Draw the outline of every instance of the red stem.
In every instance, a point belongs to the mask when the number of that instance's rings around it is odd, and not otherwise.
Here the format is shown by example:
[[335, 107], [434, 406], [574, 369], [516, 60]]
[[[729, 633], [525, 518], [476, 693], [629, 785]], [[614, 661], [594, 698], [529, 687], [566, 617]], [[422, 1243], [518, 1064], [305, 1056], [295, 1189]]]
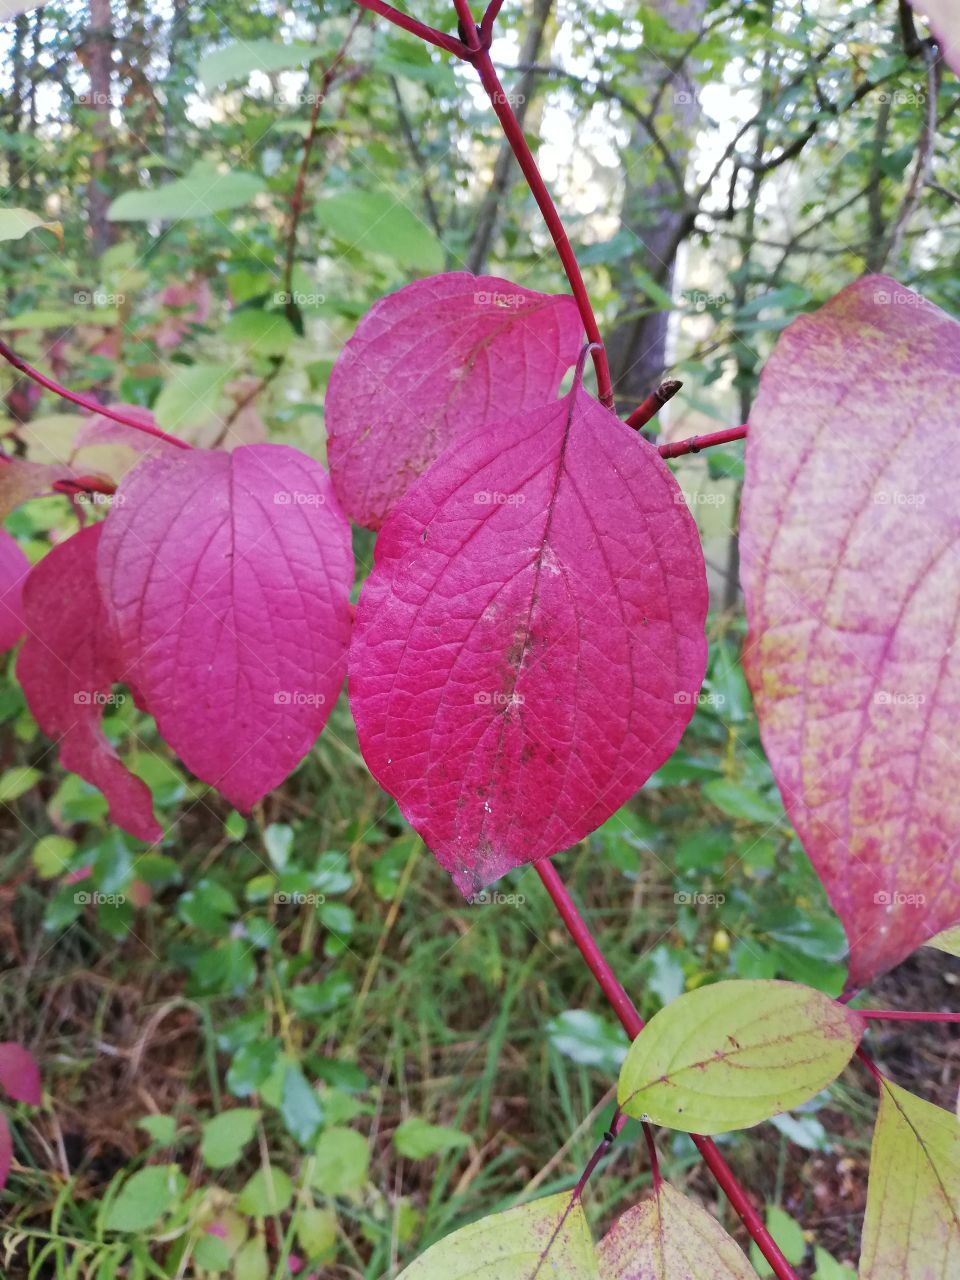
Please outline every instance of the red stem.
[[665, 380], [626, 418], [626, 425], [638, 430], [648, 423], [671, 398], [679, 391], [683, 384], [678, 380]]
[[856, 1051], [856, 1055], [867, 1069], [879, 1086], [882, 1086], [884, 1077], [876, 1065], [863, 1048], [859, 1046]]
[[596, 319], [577, 260], [552, 199], [541, 176], [535, 160], [494, 68], [488, 49], [483, 47], [471, 58], [500, 122], [508, 142], [518, 162], [552, 237], [578, 307], [588, 340], [597, 345], [594, 356], [599, 398], [607, 408], [613, 409], [613, 391], [608, 363]]
[[652, 1126], [647, 1122], [643, 1122], [643, 1130], [650, 1162], [654, 1191], [659, 1194], [662, 1183], [662, 1179]]
[[671, 444], [666, 444], [659, 446], [659, 452], [663, 458], [673, 458], [699, 452], [703, 449], [745, 438], [748, 432], [748, 428], [746, 424], [740, 426], [703, 435], [691, 437]]
[[101, 404], [94, 399], [69, 390], [35, 369], [14, 352], [5, 342], [0, 341], [0, 355], [21, 373], [41, 386], [62, 398], [83, 408], [94, 414], [100, 415], [181, 448], [187, 449], [191, 447], [188, 443], [142, 421], [128, 417]]
[[902, 1021], [921, 1021], [945, 1023], [960, 1023], [960, 1013], [923, 1011], [908, 1011], [857, 1009], [856, 1012], [861, 1016], [867, 1019]]
[[468, 59], [469, 51], [466, 45], [455, 37], [449, 36], [405, 14], [383, 0], [356, 0], [361, 6], [386, 18], [396, 25], [434, 45], [464, 60]]
[[[541, 859], [534, 866], [580, 952], [631, 1039], [635, 1039], [644, 1026], [643, 1021], [600, 949], [574, 903], [559, 874], [549, 859]], [[690, 1134], [719, 1185], [779, 1280], [798, 1280], [792, 1269], [713, 1141], [700, 1135]]]

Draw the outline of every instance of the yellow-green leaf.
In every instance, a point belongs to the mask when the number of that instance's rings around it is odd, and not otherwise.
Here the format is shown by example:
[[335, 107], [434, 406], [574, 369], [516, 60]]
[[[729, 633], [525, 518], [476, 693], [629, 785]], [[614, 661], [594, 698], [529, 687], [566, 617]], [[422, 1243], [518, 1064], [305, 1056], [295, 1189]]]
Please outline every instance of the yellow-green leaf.
[[956, 925], [941, 932], [930, 938], [926, 945], [937, 949], [954, 956], [960, 957], [960, 925]]
[[776, 981], [755, 980], [722, 982], [687, 993], [663, 1008], [635, 1039], [621, 1070], [617, 1095], [621, 1108], [629, 1115], [683, 1131], [710, 1134], [748, 1127], [803, 1103], [826, 1086], [843, 1070], [858, 1045], [865, 1024], [857, 1014], [817, 991], [800, 984]]
[[960, 1126], [955, 1116], [884, 1079], [872, 1147], [860, 1266], [860, 1280], [927, 1280], [960, 1276]]
[[62, 223], [55, 221], [47, 221], [28, 210], [20, 207], [0, 209], [0, 241], [5, 241], [21, 239], [31, 231], [39, 228], [53, 232], [63, 247], [63, 232]]
[[578, 1201], [563, 1218], [571, 1202], [570, 1193], [560, 1193], [483, 1219], [451, 1234], [430, 1248], [401, 1273], [399, 1280], [530, 1280], [535, 1273], [538, 1280], [599, 1280], [594, 1249], [582, 1209]]
[[597, 1248], [597, 1258], [602, 1280], [756, 1280], [756, 1273], [737, 1244], [705, 1209], [665, 1182], [653, 1197], [630, 1209], [617, 1221]]

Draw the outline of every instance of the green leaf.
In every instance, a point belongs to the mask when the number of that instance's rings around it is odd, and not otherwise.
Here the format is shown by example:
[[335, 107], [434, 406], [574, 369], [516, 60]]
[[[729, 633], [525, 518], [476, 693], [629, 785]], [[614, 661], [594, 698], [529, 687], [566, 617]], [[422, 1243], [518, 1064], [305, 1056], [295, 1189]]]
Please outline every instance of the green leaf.
[[69, 838], [57, 835], [47, 835], [38, 840], [32, 851], [32, 861], [39, 875], [44, 879], [51, 879], [64, 873], [76, 848], [75, 842]]
[[285, 1124], [289, 1132], [303, 1146], [307, 1146], [313, 1139], [323, 1120], [323, 1113], [316, 1091], [311, 1087], [298, 1066], [291, 1064], [286, 1067], [283, 1085], [280, 1109]]
[[218, 1169], [229, 1167], [238, 1161], [245, 1147], [253, 1138], [260, 1113], [256, 1108], [238, 1107], [217, 1115], [203, 1125], [201, 1148], [201, 1155], [208, 1167]]
[[217, 1236], [208, 1233], [200, 1236], [193, 1250], [193, 1260], [197, 1267], [217, 1272], [226, 1270], [230, 1265], [230, 1253], [226, 1242]]
[[311, 1206], [300, 1209], [296, 1217], [296, 1235], [299, 1244], [311, 1261], [328, 1261], [336, 1247], [338, 1225], [336, 1213], [332, 1208]]
[[292, 1201], [293, 1189], [289, 1176], [279, 1168], [271, 1165], [264, 1169], [260, 1169], [250, 1178], [237, 1199], [236, 1206], [239, 1211], [256, 1218], [279, 1215], [287, 1209]]
[[943, 931], [931, 938], [925, 945], [932, 947], [954, 956], [960, 957], [960, 924]]
[[175, 432], [186, 427], [205, 425], [215, 414], [230, 371], [228, 366], [216, 363], [198, 363], [190, 365], [170, 365], [170, 374], [161, 391], [154, 406], [156, 421], [166, 430]]
[[176, 1122], [173, 1116], [158, 1114], [153, 1114], [141, 1118], [137, 1123], [137, 1127], [147, 1133], [153, 1141], [163, 1146], [168, 1146], [173, 1143], [176, 1132]]
[[318, 201], [313, 207], [314, 220], [348, 246], [360, 252], [381, 254], [410, 269], [431, 272], [440, 272], [444, 264], [444, 249], [430, 228], [404, 203], [385, 191], [371, 192], [355, 189], [342, 192]]
[[284, 357], [296, 335], [285, 315], [257, 310], [245, 310], [234, 313], [224, 328], [223, 336], [227, 341], [239, 344], [254, 354], [266, 357]]
[[148, 1167], [133, 1174], [124, 1184], [119, 1194], [107, 1211], [103, 1227], [108, 1230], [129, 1232], [143, 1230], [153, 1226], [163, 1218], [178, 1200], [186, 1184], [183, 1176], [174, 1165]]
[[233, 42], [202, 57], [197, 69], [197, 79], [207, 92], [217, 86], [239, 78], [245, 79], [254, 71], [269, 73], [302, 66], [324, 55], [326, 51], [320, 46], [302, 43], [283, 43], [264, 39]]
[[56, 235], [62, 248], [63, 244], [63, 232], [62, 223], [55, 221], [46, 221], [30, 211], [20, 207], [0, 209], [0, 241], [20, 240], [31, 231], [39, 228], [51, 231]]
[[269, 1264], [264, 1241], [260, 1235], [248, 1240], [238, 1251], [234, 1259], [233, 1268], [233, 1280], [267, 1280], [269, 1273]]
[[287, 865], [293, 845], [294, 835], [293, 829], [289, 824], [270, 823], [263, 832], [263, 842], [271, 862], [277, 871], [283, 871]]
[[836, 1260], [829, 1252], [818, 1246], [814, 1252], [816, 1268], [814, 1275], [816, 1280], [857, 1280], [856, 1273], [850, 1268]]
[[[798, 1266], [804, 1259], [806, 1251], [806, 1242], [802, 1227], [789, 1215], [777, 1205], [769, 1205], [765, 1217], [765, 1224], [787, 1260], [792, 1266]], [[750, 1252], [751, 1261], [761, 1277], [773, 1276], [773, 1271], [755, 1243], [751, 1243]]]
[[629, 1046], [627, 1038], [619, 1026], [597, 1014], [585, 1010], [573, 1009], [565, 1011], [549, 1021], [547, 1031], [550, 1043], [566, 1057], [582, 1065], [595, 1067], [609, 1074], [617, 1071], [625, 1059]]
[[265, 182], [257, 175], [236, 170], [220, 171], [208, 161], [199, 161], [184, 177], [147, 190], [128, 191], [117, 197], [110, 206], [108, 216], [111, 221], [128, 221], [147, 222], [189, 219], [208, 216], [247, 205], [265, 189]]
[[862, 1280], [919, 1280], [960, 1275], [960, 1127], [954, 1114], [918, 1098], [888, 1080], [882, 1080], [879, 1112], [873, 1138], [859, 1273]]
[[399, 1125], [393, 1135], [393, 1144], [399, 1155], [412, 1159], [425, 1159], [443, 1152], [470, 1145], [470, 1136], [454, 1128], [432, 1124], [419, 1117], [410, 1117]]
[[752, 788], [731, 779], [719, 778], [706, 783], [702, 789], [705, 796], [725, 813], [734, 818], [768, 826], [778, 822], [784, 817], [784, 811], [779, 802], [767, 798]]
[[24, 766], [16, 766], [0, 774], [0, 803], [8, 803], [17, 799], [28, 791], [41, 779], [42, 775], [39, 770]]
[[430, 1248], [402, 1272], [398, 1280], [529, 1280], [535, 1271], [537, 1280], [599, 1280], [595, 1252], [580, 1202], [571, 1207], [570, 1193], [560, 1193], [482, 1219], [454, 1232]]
[[355, 1130], [334, 1126], [324, 1131], [317, 1142], [314, 1153], [314, 1167], [311, 1181], [314, 1188], [330, 1196], [341, 1196], [348, 1195], [363, 1188], [367, 1180], [369, 1165], [369, 1145], [367, 1139]]
[[634, 1280], [641, 1276], [656, 1280], [756, 1280], [756, 1274], [740, 1248], [707, 1211], [666, 1182], [653, 1197], [632, 1208], [620, 1217], [596, 1249], [602, 1280]]
[[820, 1091], [843, 1070], [856, 1048], [865, 1026], [859, 1015], [811, 988], [785, 982], [756, 980], [720, 982], [689, 992], [659, 1011], [633, 1042], [619, 1077], [618, 1101], [628, 1115], [684, 1131], [708, 1135], [751, 1126], [801, 1104]]

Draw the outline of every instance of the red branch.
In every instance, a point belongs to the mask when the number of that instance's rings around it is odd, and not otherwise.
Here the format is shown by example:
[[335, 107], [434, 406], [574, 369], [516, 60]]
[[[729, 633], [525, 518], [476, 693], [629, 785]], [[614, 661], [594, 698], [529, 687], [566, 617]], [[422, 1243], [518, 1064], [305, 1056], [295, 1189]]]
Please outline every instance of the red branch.
[[918, 1021], [948, 1023], [960, 1023], [960, 1013], [924, 1011], [909, 1011], [857, 1009], [857, 1013], [865, 1019], [904, 1021]]
[[671, 398], [679, 391], [683, 384], [678, 380], [672, 379], [662, 382], [625, 420], [627, 425], [638, 430], [648, 423]]
[[140, 420], [129, 417], [101, 404], [94, 399], [69, 390], [35, 369], [20, 357], [4, 342], [0, 340], [0, 355], [22, 374], [58, 396], [87, 410], [91, 413], [103, 416], [144, 433], [163, 440], [180, 448], [187, 449], [191, 447], [188, 443]]
[[748, 432], [748, 425], [742, 425], [737, 427], [693, 437], [670, 444], [659, 445], [659, 452], [663, 458], [674, 458], [699, 452], [704, 449], [745, 438]]
[[[644, 1027], [644, 1022], [607, 961], [574, 903], [559, 874], [548, 857], [534, 864], [535, 868], [583, 957], [632, 1041]], [[797, 1280], [796, 1275], [779, 1248], [714, 1142], [700, 1135], [691, 1135], [704, 1160], [779, 1280]]]
[[469, 53], [467, 46], [457, 38], [449, 36], [405, 14], [383, 0], [356, 0], [361, 6], [386, 18], [394, 24], [432, 44], [462, 59], [467, 60]]

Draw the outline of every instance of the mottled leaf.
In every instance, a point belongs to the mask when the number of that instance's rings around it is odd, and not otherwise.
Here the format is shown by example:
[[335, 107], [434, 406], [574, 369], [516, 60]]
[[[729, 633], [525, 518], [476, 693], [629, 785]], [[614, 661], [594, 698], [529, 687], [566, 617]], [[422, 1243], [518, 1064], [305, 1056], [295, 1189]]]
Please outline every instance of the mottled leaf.
[[846, 288], [819, 311], [788, 326], [764, 370], [749, 424], [741, 530], [742, 572], [750, 631], [744, 655], [765, 746], [794, 826], [845, 927], [850, 947], [850, 986], [864, 985], [960, 916], [960, 865], [954, 846], [960, 821], [960, 792], [953, 782], [960, 749], [960, 649], [955, 646], [960, 597], [955, 551], [960, 530], [960, 483], [957, 479], [957, 405], [960, 400], [960, 324], [917, 295], [885, 277], [868, 277]]
[[162, 735], [196, 775], [219, 789], [237, 808], [247, 809], [286, 777], [307, 752], [322, 729], [342, 683], [350, 625], [349, 598], [354, 572], [349, 530], [321, 466], [290, 447], [266, 444], [239, 448], [230, 453], [193, 450], [145, 460], [120, 483], [116, 503], [105, 525], [99, 560], [99, 580], [125, 663]]
[[492, 421], [539, 407], [556, 395], [566, 370], [576, 361], [583, 329], [573, 298], [536, 293], [501, 279], [460, 272], [420, 280], [380, 300], [366, 315], [332, 368], [325, 406], [332, 480], [346, 511], [360, 523], [377, 529], [407, 487], [455, 439], [466, 438]]
[[594, 1249], [580, 1201], [572, 1205], [569, 1193], [560, 1193], [481, 1219], [449, 1235], [429, 1249], [400, 1273], [398, 1280], [531, 1280], [535, 1274], [537, 1280], [599, 1280]]
[[17, 1042], [8, 1041], [0, 1043], [0, 1089], [14, 1100], [32, 1105], [39, 1105], [42, 1100], [42, 1093], [40, 1073], [36, 1060], [28, 1050]]
[[960, 1126], [955, 1115], [916, 1097], [888, 1080], [882, 1080], [880, 1105], [872, 1146], [859, 1275], [861, 1280], [932, 1280], [960, 1275]]
[[859, 1042], [865, 1024], [857, 1014], [814, 989], [798, 984], [768, 980], [724, 981], [686, 993], [656, 1014], [634, 1040], [620, 1073], [617, 1099], [627, 1114], [675, 1129], [709, 1135], [749, 1127], [807, 1101], [832, 1081], [848, 1063]]
[[22, 596], [24, 583], [31, 566], [16, 540], [6, 530], [0, 529], [0, 653], [6, 652], [16, 644], [24, 629]]
[[672, 752], [689, 720], [704, 671], [707, 591], [699, 539], [677, 485], [655, 449], [578, 387], [565, 398], [485, 430], [452, 447], [404, 496], [378, 538], [374, 568], [360, 595], [350, 669], [350, 693], [361, 749], [371, 770], [467, 896], [511, 869], [573, 845], [615, 812]]
[[163, 834], [153, 815], [149, 788], [125, 768], [100, 728], [101, 717], [115, 682], [126, 682], [127, 671], [114, 646], [96, 582], [97, 550], [104, 524], [96, 524], [83, 529], [52, 549], [28, 574], [23, 597], [27, 636], [17, 660], [16, 672], [31, 711], [44, 733], [59, 740], [60, 764], [100, 789], [109, 803], [112, 821], [143, 840], [158, 840]]
[[20, 458], [0, 458], [0, 521], [17, 507], [31, 498], [54, 491], [53, 486], [57, 481], [75, 478], [75, 472], [68, 466], [35, 462]]
[[596, 1249], [602, 1280], [756, 1280], [756, 1273], [737, 1244], [705, 1209], [667, 1183], [662, 1183], [652, 1197], [630, 1209], [618, 1219]]

